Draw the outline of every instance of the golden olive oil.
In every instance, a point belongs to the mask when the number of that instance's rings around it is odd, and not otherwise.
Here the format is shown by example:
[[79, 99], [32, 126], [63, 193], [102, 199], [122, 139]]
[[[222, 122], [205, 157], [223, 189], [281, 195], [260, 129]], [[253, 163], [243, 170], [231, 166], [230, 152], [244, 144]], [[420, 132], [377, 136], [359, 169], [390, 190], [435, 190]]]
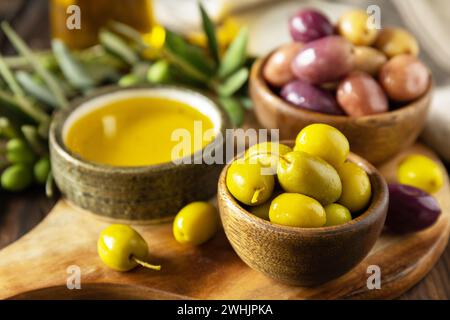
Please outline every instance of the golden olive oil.
[[[175, 147], [180, 144], [180, 135], [186, 137], [186, 133], [189, 133], [190, 140], [187, 145], [191, 154], [205, 147], [213, 138], [204, 134], [207, 130], [211, 131], [214, 127], [212, 121], [207, 116], [185, 103], [165, 98], [145, 97], [130, 97], [125, 99], [116, 100], [103, 106], [93, 108], [73, 120], [67, 130], [64, 138], [67, 148], [82, 158], [96, 163], [117, 166], [143, 166], [164, 163], [174, 160], [172, 154]], [[172, 135], [177, 129], [179, 134]]]

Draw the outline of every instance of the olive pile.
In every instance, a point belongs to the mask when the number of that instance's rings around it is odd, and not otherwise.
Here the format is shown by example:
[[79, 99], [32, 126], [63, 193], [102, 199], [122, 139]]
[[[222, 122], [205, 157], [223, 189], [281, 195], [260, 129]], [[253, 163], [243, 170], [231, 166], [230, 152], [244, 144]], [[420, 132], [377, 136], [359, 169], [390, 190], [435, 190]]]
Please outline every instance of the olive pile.
[[233, 161], [227, 170], [226, 184], [229, 191], [236, 199], [248, 207], [250, 212], [261, 218], [268, 220], [275, 224], [307, 228], [338, 225], [349, 221], [367, 208], [371, 198], [371, 184], [367, 173], [355, 163], [346, 161], [349, 151], [349, 144], [347, 138], [338, 130], [328, 125], [322, 124], [313, 124], [306, 127], [298, 134], [294, 149], [279, 143], [267, 142], [255, 145], [248, 149], [243, 158]]
[[26, 189], [34, 182], [41, 184], [46, 184], [50, 171], [50, 162], [48, 156], [43, 156], [39, 158], [34, 151], [26, 141], [19, 138], [13, 138], [8, 141], [5, 150], [5, 159], [6, 168], [1, 175], [1, 185], [3, 189], [10, 191], [20, 191]]
[[418, 59], [419, 48], [416, 39], [408, 32], [400, 28], [384, 28], [379, 30], [370, 24], [369, 17], [363, 10], [353, 10], [341, 16], [336, 26], [332, 25], [328, 18], [318, 11], [308, 9], [297, 12], [289, 21], [289, 31], [294, 42], [280, 47], [268, 59], [263, 69], [263, 77], [283, 99], [299, 108], [335, 115], [345, 115], [355, 117], [382, 113], [416, 99], [423, 95], [429, 86], [430, 76], [428, 69]]

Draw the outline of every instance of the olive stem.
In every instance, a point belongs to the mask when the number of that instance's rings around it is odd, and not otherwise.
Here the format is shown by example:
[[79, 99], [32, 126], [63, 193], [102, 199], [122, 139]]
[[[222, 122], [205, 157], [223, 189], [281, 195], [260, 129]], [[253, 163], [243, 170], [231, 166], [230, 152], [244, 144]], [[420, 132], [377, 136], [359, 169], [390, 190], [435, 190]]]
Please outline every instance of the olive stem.
[[153, 265], [139, 259], [134, 256], [132, 256], [131, 259], [140, 265], [146, 268], [154, 270], [161, 270], [161, 266], [159, 265]]
[[257, 202], [261, 193], [265, 188], [264, 187], [262, 188], [256, 189], [251, 200], [252, 205], [253, 204]]
[[282, 160], [288, 164], [291, 164], [291, 161], [287, 159], [287, 158], [282, 155], [279, 155], [280, 160]]

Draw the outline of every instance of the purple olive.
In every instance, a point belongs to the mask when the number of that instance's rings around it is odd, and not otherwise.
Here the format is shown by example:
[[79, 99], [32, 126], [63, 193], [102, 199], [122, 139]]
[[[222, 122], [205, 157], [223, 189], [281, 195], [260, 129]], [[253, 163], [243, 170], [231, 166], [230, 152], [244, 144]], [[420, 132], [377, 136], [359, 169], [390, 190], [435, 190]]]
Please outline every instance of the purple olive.
[[339, 36], [329, 36], [311, 42], [305, 45], [301, 51], [296, 56], [293, 60], [291, 66], [293, 73], [298, 79], [314, 84], [320, 84], [337, 81], [352, 71], [353, 67], [353, 45], [345, 39]]
[[329, 35], [333, 34], [334, 30], [332, 25], [326, 16], [320, 12], [316, 10], [312, 9], [305, 9], [299, 11], [293, 16], [289, 19], [289, 30], [292, 37], [294, 41], [298, 41], [306, 43]]
[[398, 233], [416, 232], [427, 228], [435, 223], [441, 212], [438, 202], [430, 195], [424, 191], [411, 186], [399, 184], [389, 184], [389, 207], [385, 225], [392, 231]]
[[327, 91], [316, 87], [306, 82], [300, 80], [296, 80], [284, 85], [281, 91], [281, 96], [287, 101], [298, 107], [317, 112], [336, 115], [343, 115], [343, 112], [338, 105], [333, 95]]

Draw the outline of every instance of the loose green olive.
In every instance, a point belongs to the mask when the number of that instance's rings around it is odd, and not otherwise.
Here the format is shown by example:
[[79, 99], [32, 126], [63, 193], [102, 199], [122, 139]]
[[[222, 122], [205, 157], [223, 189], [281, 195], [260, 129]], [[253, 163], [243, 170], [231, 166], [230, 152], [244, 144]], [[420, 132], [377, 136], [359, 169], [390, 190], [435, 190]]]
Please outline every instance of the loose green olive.
[[33, 152], [29, 147], [23, 140], [16, 138], [9, 140], [6, 146], [6, 157], [8, 161], [15, 164], [18, 163], [23, 163], [30, 164], [35, 161], [35, 156]]
[[317, 200], [323, 205], [335, 202], [340, 197], [342, 188], [339, 176], [334, 167], [319, 157], [299, 151], [294, 151], [280, 157], [277, 173], [278, 180], [281, 186], [286, 192], [299, 193], [309, 196]]
[[274, 176], [269, 174], [265, 174], [265, 168], [258, 163], [251, 162], [247, 159], [238, 159], [233, 162], [228, 169], [226, 179], [226, 185], [231, 194], [238, 200], [247, 205], [255, 206], [263, 203], [270, 198], [271, 195], [274, 188]]
[[371, 197], [371, 184], [368, 176], [366, 172], [356, 164], [350, 162], [346, 162], [337, 169], [342, 183], [342, 194], [338, 201], [338, 203], [349, 209], [353, 213], [363, 209], [368, 205]]
[[370, 26], [369, 21], [369, 15], [365, 11], [361, 10], [352, 10], [342, 15], [338, 22], [338, 30], [340, 34], [348, 40], [355, 45], [361, 45], [368, 46], [372, 44], [376, 39], [378, 31], [374, 26]]
[[45, 184], [46, 182], [51, 169], [50, 161], [48, 157], [44, 157], [35, 163], [34, 168], [33, 168], [35, 180], [40, 184]]
[[33, 180], [32, 170], [28, 165], [19, 163], [20, 164], [15, 164], [5, 169], [1, 176], [1, 184], [4, 189], [10, 191], [21, 191], [25, 189], [31, 185]]
[[219, 225], [219, 217], [216, 208], [212, 205], [206, 202], [193, 202], [182, 208], [176, 216], [173, 223], [173, 234], [176, 240], [181, 243], [195, 245], [199, 245], [207, 241], [214, 236], [218, 229]]
[[375, 47], [383, 52], [390, 58], [402, 54], [407, 54], [417, 56], [419, 52], [419, 48], [416, 38], [407, 31], [403, 29], [399, 28], [385, 28], [380, 31], [375, 43]]
[[104, 229], [100, 234], [97, 244], [97, 251], [102, 261], [110, 268], [117, 271], [128, 271], [139, 265], [156, 270], [160, 270], [162, 266], [151, 265], [144, 261], [148, 258], [148, 245], [139, 233], [130, 226], [121, 224], [113, 224]]
[[321, 227], [325, 225], [326, 221], [326, 214], [324, 209], [318, 201], [308, 196], [296, 193], [283, 193], [273, 200], [270, 207], [269, 216], [271, 222], [277, 224], [296, 227], [309, 228]]
[[443, 173], [439, 166], [432, 160], [422, 155], [414, 154], [405, 158], [399, 165], [397, 173], [397, 178], [399, 183], [416, 187], [428, 193], [433, 193], [438, 191], [443, 186]]
[[331, 126], [324, 124], [312, 124], [302, 129], [297, 136], [294, 151], [302, 151], [321, 158], [335, 167], [337, 167], [346, 161], [350, 149], [348, 139], [337, 129]]
[[271, 167], [273, 174], [275, 174], [277, 168], [279, 157], [280, 156], [292, 151], [293, 149], [283, 144], [272, 142], [264, 142], [259, 144], [254, 145], [247, 150], [245, 154], [245, 158], [249, 159], [250, 161], [254, 160], [264, 167]]
[[324, 208], [326, 213], [326, 222], [325, 226], [333, 226], [342, 224], [347, 223], [347, 222], [352, 220], [352, 217], [350, 211], [345, 207], [339, 204], [334, 203], [328, 205]]

